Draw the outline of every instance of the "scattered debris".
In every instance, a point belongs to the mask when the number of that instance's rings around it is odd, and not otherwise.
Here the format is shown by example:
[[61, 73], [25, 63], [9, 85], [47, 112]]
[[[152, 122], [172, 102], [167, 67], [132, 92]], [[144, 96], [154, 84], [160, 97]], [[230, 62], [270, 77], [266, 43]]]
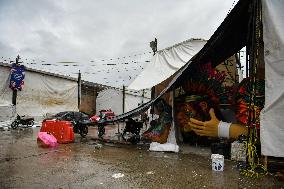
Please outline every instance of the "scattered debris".
[[101, 149], [103, 146], [103, 145], [98, 143], [98, 145], [97, 143], [94, 147], [97, 149]]
[[143, 158], [142, 152], [140, 150], [139, 154], [139, 158]]
[[191, 172], [194, 174], [193, 177], [196, 177], [198, 174], [194, 171]]
[[124, 177], [124, 174], [120, 173], [115, 173], [117, 174], [113, 174], [112, 177], [115, 178], [119, 178]]

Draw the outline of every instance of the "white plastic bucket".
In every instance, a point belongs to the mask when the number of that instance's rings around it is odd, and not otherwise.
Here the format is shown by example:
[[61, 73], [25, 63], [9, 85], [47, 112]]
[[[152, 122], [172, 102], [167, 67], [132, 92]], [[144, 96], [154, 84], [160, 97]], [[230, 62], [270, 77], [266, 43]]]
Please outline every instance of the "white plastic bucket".
[[224, 156], [219, 154], [213, 154], [211, 155], [212, 163], [212, 170], [215, 171], [223, 171], [224, 169]]

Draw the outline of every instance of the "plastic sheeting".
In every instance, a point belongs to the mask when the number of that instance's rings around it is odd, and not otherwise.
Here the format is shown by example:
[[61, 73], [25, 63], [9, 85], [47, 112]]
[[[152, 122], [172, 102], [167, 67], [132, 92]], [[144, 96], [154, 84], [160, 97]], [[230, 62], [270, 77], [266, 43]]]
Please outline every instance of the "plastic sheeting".
[[78, 110], [78, 86], [77, 82], [65, 79], [32, 72], [26, 72], [25, 85], [24, 91], [18, 92], [17, 103], [17, 111], [20, 115], [41, 116], [45, 115], [47, 113], [57, 113], [63, 111], [74, 111]]
[[10, 123], [15, 117], [15, 106], [12, 105], [12, 91], [9, 87], [10, 75], [10, 68], [4, 67], [3, 66], [0, 70], [0, 125], [4, 122]]
[[265, 60], [265, 106], [262, 112], [260, 122], [261, 120], [261, 127], [260, 131], [261, 145], [262, 154], [267, 156], [284, 157], [284, 127], [283, 123], [284, 105], [284, 39], [284, 1], [280, 0], [262, 0], [263, 8], [263, 32]]
[[[76, 81], [69, 80], [57, 77], [34, 72], [26, 71], [25, 86], [22, 91], [17, 91], [17, 96], [16, 113], [20, 115], [32, 116], [36, 118], [41, 118], [48, 113], [57, 113], [61, 111], [78, 111], [78, 85]], [[8, 67], [0, 66], [0, 84], [0, 93], [1, 99], [0, 103], [2, 106], [6, 104], [6, 105], [12, 103], [12, 90], [8, 86], [9, 80], [10, 68]]]
[[150, 88], [154, 86], [167, 79], [183, 66], [196, 54], [200, 51], [205, 44], [207, 40], [197, 39], [190, 39], [174, 46], [157, 52], [153, 57], [151, 61], [141, 73], [128, 87], [128, 89], [140, 90], [143, 89]]
[[12, 104], [12, 91], [9, 87], [10, 77], [10, 69], [11, 68], [7, 67], [0, 66], [0, 105], [4, 106], [8, 106]]
[[[100, 110], [106, 109], [110, 109], [117, 115], [122, 114], [123, 112], [122, 107], [123, 99], [123, 95], [122, 91], [114, 89], [107, 89], [100, 92], [97, 97], [96, 104], [96, 113], [98, 114]], [[144, 103], [150, 100], [150, 99], [140, 96], [141, 95], [135, 95], [126, 93], [125, 96], [125, 112], [131, 111], [132, 110], [138, 107], [139, 103], [140, 105], [142, 101], [142, 99]]]

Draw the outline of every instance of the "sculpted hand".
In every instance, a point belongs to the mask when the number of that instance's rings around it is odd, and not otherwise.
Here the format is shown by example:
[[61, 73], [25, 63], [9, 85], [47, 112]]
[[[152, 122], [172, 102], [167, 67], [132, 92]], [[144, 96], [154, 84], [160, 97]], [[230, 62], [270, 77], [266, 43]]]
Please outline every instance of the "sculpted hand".
[[194, 132], [198, 135], [203, 136], [214, 137], [218, 137], [218, 125], [220, 121], [216, 118], [214, 111], [215, 110], [211, 108], [209, 112], [211, 119], [211, 120], [203, 122], [195, 119], [194, 118], [190, 118], [189, 124]]

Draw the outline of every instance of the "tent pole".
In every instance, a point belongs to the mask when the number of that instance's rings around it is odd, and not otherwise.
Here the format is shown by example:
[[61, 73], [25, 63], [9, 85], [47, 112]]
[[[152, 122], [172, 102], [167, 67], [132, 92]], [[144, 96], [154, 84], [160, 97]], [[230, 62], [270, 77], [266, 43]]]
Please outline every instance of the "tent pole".
[[[154, 85], [151, 89], [151, 99], [152, 101], [155, 97], [155, 87]], [[152, 104], [151, 107], [151, 111], [150, 111], [152, 115], [152, 119], [153, 121], [154, 113], [154, 104]]]
[[78, 78], [78, 110], [80, 111], [81, 96], [81, 73], [79, 69]]
[[[17, 96], [17, 89], [13, 89], [12, 98], [12, 104], [16, 106]], [[20, 56], [18, 55], [16, 58], [16, 65], [19, 65], [20, 61], [19, 63]]]
[[16, 105], [17, 95], [17, 91], [18, 90], [14, 89], [12, 95], [12, 104], [15, 105]]
[[246, 48], [246, 78], [248, 78], [249, 74], [249, 51], [248, 53], [249, 50], [247, 46]]
[[175, 106], [175, 95], [176, 97], [175, 91], [176, 89], [174, 84], [172, 91], [171, 92], [172, 103], [171, 101], [172, 108], [172, 112], [173, 124], [175, 130], [175, 134], [176, 142], [178, 143], [182, 143], [183, 141], [183, 140], [180, 130], [179, 126], [176, 124], [176, 120], [175, 111], [176, 111]]
[[125, 113], [125, 87], [123, 84], [123, 92], [122, 90], [123, 94], [122, 105], [122, 112]]
[[[125, 113], [125, 87], [123, 84], [122, 94], [123, 92], [122, 106], [122, 113]], [[117, 122], [118, 128], [118, 132], [116, 133], [120, 141], [120, 135], [121, 137], [120, 132], [120, 130], [119, 121]], [[125, 124], [124, 119], [123, 120], [123, 124]]]
[[144, 102], [144, 92], [145, 90], [143, 88], [142, 93], [142, 105]]

